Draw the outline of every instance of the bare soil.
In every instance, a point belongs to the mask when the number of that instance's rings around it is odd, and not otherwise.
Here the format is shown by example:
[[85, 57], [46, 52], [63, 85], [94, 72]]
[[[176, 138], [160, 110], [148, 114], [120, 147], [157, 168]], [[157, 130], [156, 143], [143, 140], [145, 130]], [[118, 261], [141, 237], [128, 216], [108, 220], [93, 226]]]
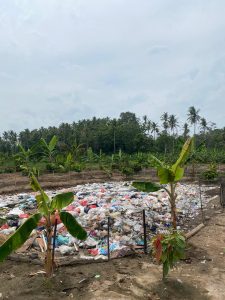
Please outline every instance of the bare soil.
[[[135, 180], [157, 180], [156, 170], [152, 168], [144, 169], [136, 174], [128, 178], [124, 177], [119, 171], [114, 171], [111, 175], [102, 170], [85, 170], [80, 173], [76, 172], [64, 173], [56, 173], [42, 174], [39, 179], [40, 182], [43, 188], [48, 189], [53, 189], [74, 186], [81, 184], [90, 183], [110, 181]], [[31, 190], [27, 176], [23, 176], [19, 173], [10, 173], [6, 174], [0, 174], [0, 194], [11, 194], [17, 192], [25, 192]], [[193, 170], [192, 166], [187, 167], [185, 173], [184, 181], [192, 181], [197, 180], [200, 173], [207, 168], [207, 165], [198, 165], [196, 167], [194, 177], [193, 174]], [[225, 164], [219, 166], [219, 170], [220, 174], [225, 174]]]
[[[160, 299], [196, 299], [213, 299], [220, 300], [225, 299], [225, 290], [224, 286], [225, 278], [225, 213], [220, 207], [218, 198], [210, 202], [204, 213], [206, 218], [205, 227], [193, 237], [189, 240], [186, 259], [178, 264], [176, 269], [171, 271], [166, 281], [162, 281], [162, 271], [161, 267], [154, 263], [149, 255], [137, 255], [113, 260], [106, 262], [61, 267], [55, 270], [55, 277], [47, 280], [43, 274], [38, 274], [34, 275], [34, 273], [40, 271], [42, 267], [29, 263], [21, 263], [10, 261], [6, 261], [0, 265], [0, 299], [68, 299], [72, 298], [77, 299], [147, 299], [151, 300]], [[213, 195], [218, 193], [218, 189], [210, 192]]]

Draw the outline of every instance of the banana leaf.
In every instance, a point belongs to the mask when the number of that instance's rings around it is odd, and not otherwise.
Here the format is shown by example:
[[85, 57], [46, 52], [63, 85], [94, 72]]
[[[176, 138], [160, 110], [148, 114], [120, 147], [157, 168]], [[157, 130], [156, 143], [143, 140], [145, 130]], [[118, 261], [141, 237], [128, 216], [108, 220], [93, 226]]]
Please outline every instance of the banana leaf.
[[55, 149], [56, 143], [57, 145], [58, 140], [57, 136], [54, 135], [49, 143], [48, 148], [51, 152]]
[[72, 192], [66, 192], [68, 193], [64, 193], [56, 195], [52, 200], [50, 207], [51, 210], [58, 209], [56, 210], [61, 210], [63, 208], [67, 206], [74, 201], [74, 196]]
[[73, 236], [80, 240], [85, 240], [87, 237], [87, 233], [82, 227], [70, 213], [63, 211], [64, 212], [60, 212], [60, 218], [63, 223], [66, 227], [69, 233]]
[[189, 138], [185, 143], [182, 148], [180, 155], [178, 159], [174, 165], [172, 167], [173, 172], [176, 173], [176, 171], [178, 167], [182, 167], [186, 161], [189, 155], [192, 150], [193, 146], [193, 138]]
[[160, 186], [154, 183], [150, 182], [140, 182], [136, 181], [132, 183], [132, 186], [136, 188], [136, 189], [140, 191], [149, 193], [150, 192], [154, 192], [160, 190], [161, 188]]
[[32, 231], [32, 230], [36, 228], [38, 223], [42, 216], [40, 213], [37, 213], [32, 216], [24, 222], [24, 224], [19, 227], [14, 234], [5, 241], [0, 247], [0, 261], [2, 261], [10, 254], [14, 251], [21, 247], [29, 237]]

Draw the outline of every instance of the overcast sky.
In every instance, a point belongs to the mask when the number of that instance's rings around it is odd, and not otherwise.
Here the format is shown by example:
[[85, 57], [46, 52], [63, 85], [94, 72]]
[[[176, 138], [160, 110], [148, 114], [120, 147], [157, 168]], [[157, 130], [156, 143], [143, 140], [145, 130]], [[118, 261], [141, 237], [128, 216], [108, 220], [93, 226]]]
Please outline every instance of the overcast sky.
[[17, 131], [27, 128], [33, 129], [43, 126], [58, 125], [62, 122], [71, 122], [90, 117], [118, 117], [122, 111], [133, 111], [139, 116], [147, 114], [151, 120], [157, 121], [164, 111], [176, 114], [181, 121], [185, 121], [188, 107], [193, 105], [200, 109], [201, 115], [216, 123], [218, 127], [225, 126], [225, 0], [219, 0], [74, 0], [0, 0], [0, 132], [12, 129]]

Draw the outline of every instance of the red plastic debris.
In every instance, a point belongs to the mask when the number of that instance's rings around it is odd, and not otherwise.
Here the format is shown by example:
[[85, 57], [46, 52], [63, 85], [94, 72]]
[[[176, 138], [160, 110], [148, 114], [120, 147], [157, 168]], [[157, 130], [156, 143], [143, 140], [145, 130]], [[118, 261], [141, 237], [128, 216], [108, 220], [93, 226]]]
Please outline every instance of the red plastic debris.
[[88, 202], [86, 199], [85, 199], [84, 199], [79, 202], [82, 206], [86, 207], [84, 206], [87, 206]]
[[88, 253], [94, 256], [98, 255], [99, 254], [99, 250], [97, 249], [88, 249]]
[[2, 225], [0, 229], [2, 230], [10, 228], [8, 227], [10, 226], [6, 223], [7, 224]]
[[25, 213], [24, 214], [20, 214], [19, 217], [20, 219], [29, 218], [29, 215]]

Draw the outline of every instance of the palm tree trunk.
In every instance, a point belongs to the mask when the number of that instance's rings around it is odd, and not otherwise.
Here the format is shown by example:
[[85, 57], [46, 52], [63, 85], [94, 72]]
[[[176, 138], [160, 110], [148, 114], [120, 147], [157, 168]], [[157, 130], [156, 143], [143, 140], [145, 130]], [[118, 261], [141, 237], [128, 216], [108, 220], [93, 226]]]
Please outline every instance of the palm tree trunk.
[[174, 146], [175, 138], [174, 129], [172, 135], [173, 139], [173, 143], [172, 148], [173, 146], [172, 152], [174, 155]]
[[114, 155], [116, 152], [116, 133], [114, 128], [114, 135], [113, 140], [114, 138], [113, 142], [114, 140]]
[[[195, 134], [196, 136], [196, 123], [194, 123], [194, 144], [193, 149], [195, 153], [195, 147], [196, 139]], [[193, 181], [195, 178], [195, 162], [193, 159], [192, 167], [192, 171]]]

